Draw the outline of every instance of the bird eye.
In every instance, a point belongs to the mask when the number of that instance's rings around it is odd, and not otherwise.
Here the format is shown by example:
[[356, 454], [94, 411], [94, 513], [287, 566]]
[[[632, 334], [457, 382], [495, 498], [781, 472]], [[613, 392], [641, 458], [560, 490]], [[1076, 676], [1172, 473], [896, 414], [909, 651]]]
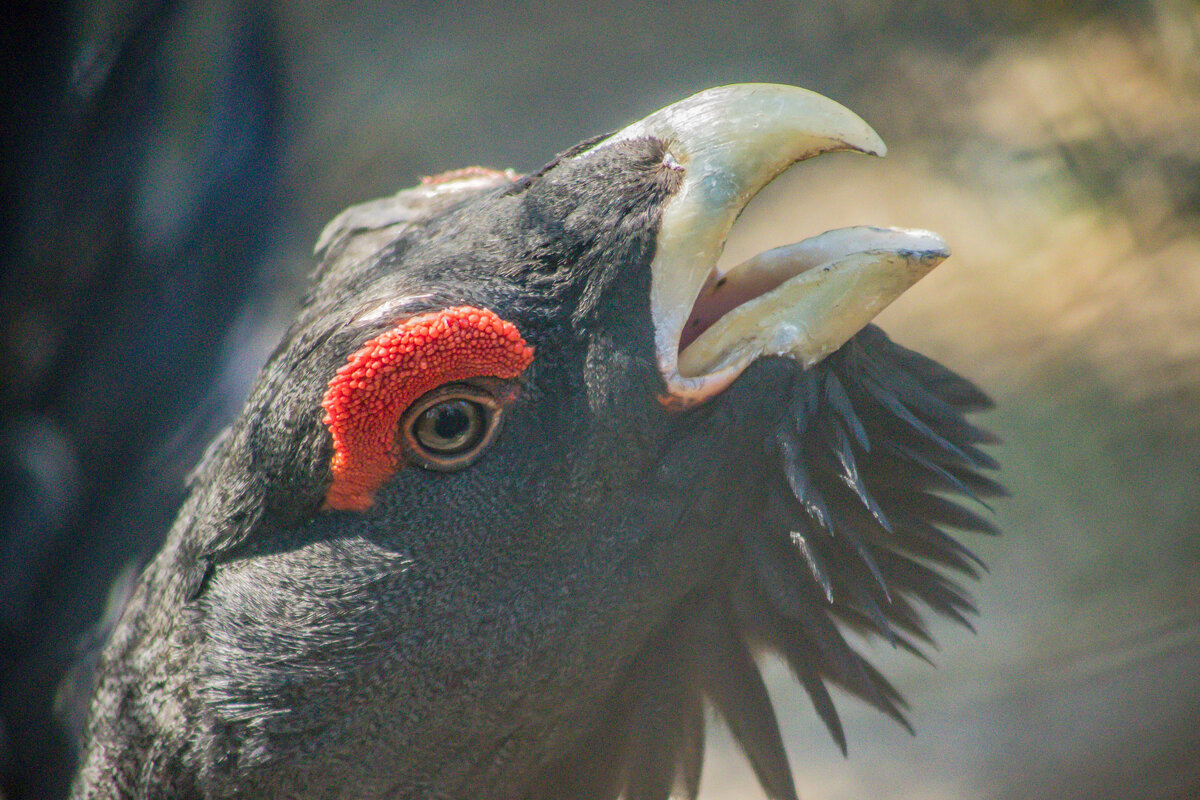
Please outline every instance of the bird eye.
[[451, 471], [464, 468], [477, 459], [495, 437], [500, 419], [501, 406], [488, 392], [468, 384], [449, 384], [428, 393], [413, 403], [401, 422], [408, 457], [421, 466], [440, 471]]
[[439, 455], [457, 455], [475, 446], [484, 431], [485, 411], [479, 404], [467, 400], [451, 399], [434, 405], [422, 412], [415, 422], [414, 437], [426, 450]]

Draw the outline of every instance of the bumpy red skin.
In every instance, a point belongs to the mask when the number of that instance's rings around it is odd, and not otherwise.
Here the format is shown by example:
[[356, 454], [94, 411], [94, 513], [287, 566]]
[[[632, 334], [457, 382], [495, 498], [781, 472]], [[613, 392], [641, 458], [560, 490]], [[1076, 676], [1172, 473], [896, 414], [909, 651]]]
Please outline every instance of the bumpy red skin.
[[517, 378], [532, 361], [533, 353], [515, 326], [486, 309], [462, 306], [409, 318], [388, 331], [366, 342], [339, 370], [330, 383], [322, 405], [326, 412], [324, 422], [332, 434], [335, 453], [330, 463], [333, 481], [325, 496], [325, 508], [361, 512], [372, 505], [376, 491], [402, 463], [402, 450], [397, 423], [410, 404], [427, 392], [446, 383], [477, 377]]

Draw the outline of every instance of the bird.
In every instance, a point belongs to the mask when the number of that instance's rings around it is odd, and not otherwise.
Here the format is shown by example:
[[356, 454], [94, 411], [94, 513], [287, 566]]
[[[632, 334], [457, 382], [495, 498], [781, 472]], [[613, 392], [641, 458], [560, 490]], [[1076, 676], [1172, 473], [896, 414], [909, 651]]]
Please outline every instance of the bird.
[[901, 694], [845, 638], [850, 630], [926, 658], [929, 611], [969, 626], [974, 609], [962, 582], [984, 568], [956, 534], [997, 530], [973, 502], [1004, 494], [986, 447], [996, 438], [967, 418], [992, 406], [985, 392], [944, 366], [894, 342], [870, 320], [950, 253], [931, 231], [860, 226], [829, 231], [718, 271], [717, 262], [737, 215], [763, 186], [796, 162], [831, 151], [884, 155], [882, 139], [856, 114], [824, 96], [789, 85], [740, 84], [708, 89], [567, 150], [531, 174], [471, 166], [340, 213], [318, 238], [319, 263], [294, 322], [263, 368], [238, 419], [212, 443], [189, 479], [189, 494], [159, 553], [149, 562], [101, 654], [74, 798], [450, 798], [458, 800], [656, 800], [698, 796], [709, 708], [727, 723], [769, 799], [795, 800], [797, 788], [757, 657], [772, 652], [784, 661], [842, 751], [847, 739], [828, 687], [835, 685], [909, 727]]

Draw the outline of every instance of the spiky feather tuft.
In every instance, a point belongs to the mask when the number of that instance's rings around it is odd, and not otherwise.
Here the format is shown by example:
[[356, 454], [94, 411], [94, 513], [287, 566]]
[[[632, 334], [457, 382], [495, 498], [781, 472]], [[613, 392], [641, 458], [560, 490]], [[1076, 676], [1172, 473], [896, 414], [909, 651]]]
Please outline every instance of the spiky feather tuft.
[[912, 731], [901, 694], [846, 639], [843, 630], [879, 637], [927, 662], [926, 648], [934, 646], [919, 606], [971, 628], [972, 601], [952, 576], [978, 577], [984, 563], [946, 530], [995, 534], [995, 525], [962, 502], [981, 504], [1006, 492], [984, 473], [998, 466], [979, 446], [995, 443], [996, 437], [968, 422], [965, 415], [992, 407], [979, 388], [933, 361], [893, 343], [878, 329], [870, 326], [822, 364], [794, 374], [789, 401], [766, 446], [777, 467], [759, 513], [744, 524], [727, 581], [691, 601], [631, 673], [620, 702], [577, 764], [561, 764], [551, 773], [561, 779], [557, 787], [587, 785], [580, 798], [652, 800], [697, 796], [704, 735], [703, 698], [723, 717], [746, 754], [768, 797], [793, 800], [795, 790], [774, 711], [751, 653], [764, 650], [784, 659], [839, 748], [846, 753], [847, 739], [827, 685], [839, 686]]

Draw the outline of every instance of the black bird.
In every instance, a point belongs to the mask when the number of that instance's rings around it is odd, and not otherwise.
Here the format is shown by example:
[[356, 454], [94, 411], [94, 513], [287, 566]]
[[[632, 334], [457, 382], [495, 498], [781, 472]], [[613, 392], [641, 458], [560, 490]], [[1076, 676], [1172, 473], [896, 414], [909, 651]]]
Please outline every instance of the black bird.
[[991, 524], [953, 499], [1001, 492], [983, 473], [996, 465], [978, 446], [992, 440], [963, 416], [990, 404], [972, 384], [867, 325], [878, 311], [949, 254], [943, 241], [927, 231], [850, 227], [770, 251], [718, 276], [714, 266], [735, 216], [761, 187], [797, 160], [839, 149], [883, 155], [883, 142], [860, 118], [834, 102], [792, 86], [744, 85], [707, 90], [615, 133], [579, 144], [528, 177], [471, 167], [342, 213], [320, 237], [323, 260], [296, 321], [263, 370], [239, 420], [209, 448], [166, 544], [146, 570], [103, 654], [75, 798], [451, 798], [462, 800], [695, 797], [703, 758], [706, 701], [728, 722], [770, 798], [796, 797], [773, 709], [752, 655], [761, 649], [782, 654], [840, 746], [846, 742], [826, 685], [838, 685], [906, 725], [901, 697], [842, 637], [843, 628], [877, 635], [921, 656], [923, 607], [964, 622], [972, 604], [948, 574], [976, 575], [977, 559], [944, 530], [992, 531]]

